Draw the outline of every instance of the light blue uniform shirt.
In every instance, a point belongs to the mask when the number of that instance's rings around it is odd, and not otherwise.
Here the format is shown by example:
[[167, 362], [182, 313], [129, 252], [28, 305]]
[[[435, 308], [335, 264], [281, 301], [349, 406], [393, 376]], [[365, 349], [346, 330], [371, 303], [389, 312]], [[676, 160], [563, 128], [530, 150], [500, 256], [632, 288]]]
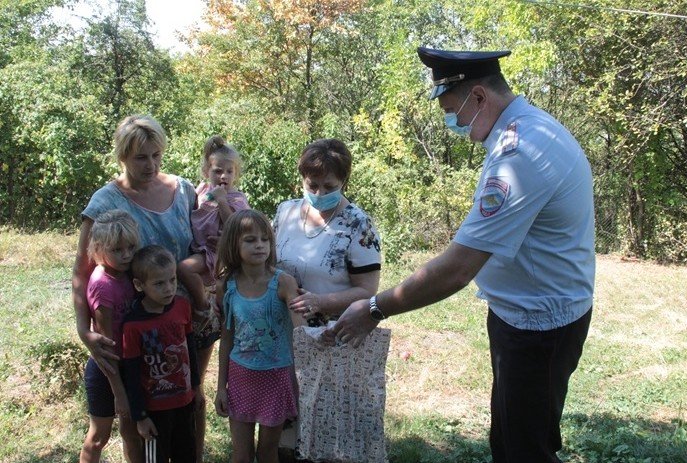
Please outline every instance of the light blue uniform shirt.
[[595, 267], [593, 191], [590, 165], [582, 149], [568, 130], [546, 112], [531, 105], [522, 97], [517, 97], [502, 113], [483, 144], [488, 152], [476, 191], [473, 207], [453, 239], [456, 243], [493, 254], [474, 279], [479, 288], [478, 297], [484, 298], [498, 317], [516, 328], [528, 330], [549, 330], [569, 324], [580, 318], [592, 305]]

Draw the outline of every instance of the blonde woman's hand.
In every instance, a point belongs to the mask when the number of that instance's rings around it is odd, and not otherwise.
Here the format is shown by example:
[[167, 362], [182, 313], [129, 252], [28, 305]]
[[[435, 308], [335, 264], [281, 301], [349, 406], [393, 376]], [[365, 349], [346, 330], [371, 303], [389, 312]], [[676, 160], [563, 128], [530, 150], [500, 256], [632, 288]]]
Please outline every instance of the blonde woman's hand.
[[117, 369], [108, 360], [119, 361], [119, 357], [114, 352], [113, 347], [115, 346], [115, 342], [105, 336], [93, 331], [89, 331], [81, 336], [82, 341], [89, 351], [92, 358], [94, 359], [101, 371], [111, 374], [118, 374]]

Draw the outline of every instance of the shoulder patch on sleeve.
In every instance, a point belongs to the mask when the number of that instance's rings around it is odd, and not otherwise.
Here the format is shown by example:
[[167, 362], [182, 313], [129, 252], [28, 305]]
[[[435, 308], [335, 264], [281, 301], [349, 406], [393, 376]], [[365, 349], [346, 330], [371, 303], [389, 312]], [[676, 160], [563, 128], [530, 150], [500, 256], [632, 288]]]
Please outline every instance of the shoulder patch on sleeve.
[[505, 154], [517, 149], [519, 142], [519, 136], [517, 130], [517, 125], [514, 121], [507, 126], [506, 131], [502, 135], [499, 143], [500, 147], [501, 154]]
[[508, 183], [496, 177], [490, 177], [486, 179], [480, 195], [480, 211], [483, 217], [488, 217], [492, 216], [498, 212], [504, 204], [509, 192], [510, 186]]

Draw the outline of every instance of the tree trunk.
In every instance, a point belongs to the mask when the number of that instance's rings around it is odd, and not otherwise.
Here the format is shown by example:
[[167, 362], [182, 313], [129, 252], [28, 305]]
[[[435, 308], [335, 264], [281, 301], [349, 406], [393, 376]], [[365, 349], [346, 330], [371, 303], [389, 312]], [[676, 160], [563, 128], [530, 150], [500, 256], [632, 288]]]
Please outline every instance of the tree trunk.
[[312, 119], [314, 111], [314, 97], [312, 87], [312, 70], [313, 48], [314, 27], [311, 23], [309, 27], [308, 36], [308, 42], [306, 54], [305, 84], [306, 98], [306, 119], [309, 133], [312, 137], [314, 123]]
[[644, 199], [639, 189], [630, 183], [628, 187], [628, 208], [629, 212], [630, 242], [630, 250], [636, 257], [644, 257], [646, 253], [646, 246], [644, 245], [645, 235], [644, 229], [645, 213], [645, 208]]

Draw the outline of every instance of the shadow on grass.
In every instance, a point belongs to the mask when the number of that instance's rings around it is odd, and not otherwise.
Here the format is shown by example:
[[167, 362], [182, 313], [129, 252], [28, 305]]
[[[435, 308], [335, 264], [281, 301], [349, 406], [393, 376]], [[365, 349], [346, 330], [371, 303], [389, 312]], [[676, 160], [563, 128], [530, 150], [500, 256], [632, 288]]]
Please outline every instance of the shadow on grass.
[[[687, 424], [683, 421], [663, 422], [644, 419], [629, 419], [607, 414], [592, 415], [578, 414], [566, 414], [563, 418], [562, 426], [564, 449], [558, 454], [564, 462], [577, 463], [687, 463]], [[428, 416], [406, 417], [387, 415], [386, 423], [388, 436], [387, 447], [390, 463], [487, 463], [492, 462], [485, 430], [468, 430], [471, 435], [466, 435], [464, 426], [460, 421]], [[30, 455], [17, 455], [11, 461], [15, 463], [45, 463], [62, 462], [69, 463], [78, 461], [78, 452], [62, 446], [56, 446], [40, 456]], [[231, 447], [227, 436], [220, 441], [207, 442], [206, 462], [227, 462]], [[485, 437], [473, 437], [477, 432], [483, 433]]]
[[387, 449], [390, 463], [486, 463], [491, 461], [490, 452], [485, 430], [483, 439], [464, 435], [465, 428], [459, 420], [448, 420], [442, 417], [430, 416], [406, 417], [387, 414], [386, 420], [387, 442]]
[[457, 436], [446, 443], [450, 447], [438, 446], [418, 436], [388, 441], [388, 454], [390, 463], [454, 463], [458, 462], [473, 463], [485, 463], [491, 461], [487, 442], [472, 441]]

